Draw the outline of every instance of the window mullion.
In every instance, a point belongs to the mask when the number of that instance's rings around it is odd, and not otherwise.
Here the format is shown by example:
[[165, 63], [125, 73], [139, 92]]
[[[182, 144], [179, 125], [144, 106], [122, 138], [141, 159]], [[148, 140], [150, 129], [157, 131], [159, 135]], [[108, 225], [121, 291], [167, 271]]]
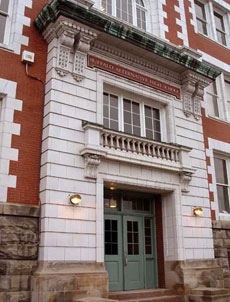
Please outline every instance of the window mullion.
[[215, 24], [214, 13], [213, 4], [210, 2], [209, 2], [205, 5], [207, 21], [210, 20], [210, 25], [208, 22], [207, 24], [207, 28], [208, 34], [212, 39], [217, 40], [217, 37]]
[[146, 135], [145, 119], [145, 107], [143, 102], [141, 102], [140, 105], [140, 122], [141, 132], [141, 136], [145, 137]]
[[[230, 190], [230, 159], [226, 159], [226, 163], [227, 177], [227, 185]], [[230, 195], [229, 196], [230, 198]], [[230, 200], [229, 201], [230, 203]]]
[[120, 102], [118, 103], [119, 109], [119, 131], [122, 131], [123, 133], [124, 129], [124, 109], [123, 100], [123, 96], [121, 95], [118, 100]]
[[133, 23], [136, 27], [137, 25], [137, 4], [135, 0], [132, 0], [132, 7], [133, 19]]
[[217, 92], [216, 90], [217, 95], [216, 96], [217, 100], [217, 104], [219, 115], [220, 118], [224, 118], [224, 113], [223, 96], [223, 92], [222, 87], [223, 89], [222, 81], [221, 77], [218, 77], [215, 82], [216, 82], [216, 88]]
[[230, 160], [229, 158], [227, 159], [226, 160], [227, 180], [226, 188], [227, 186], [228, 198], [229, 200], [228, 201], [230, 206]]
[[116, 16], [117, 18], [117, 11], [118, 1], [121, 1], [119, 0], [115, 0], [113, 1], [112, 2], [112, 15]]
[[133, 116], [134, 118], [133, 113], [133, 101], [131, 101], [131, 125], [132, 133], [134, 133], [134, 123]]
[[223, 72], [217, 79], [220, 79], [217, 82], [217, 91], [219, 91], [220, 98], [219, 102], [221, 106], [221, 108], [219, 109], [221, 117], [226, 120], [227, 118], [227, 104], [225, 94], [225, 80]]

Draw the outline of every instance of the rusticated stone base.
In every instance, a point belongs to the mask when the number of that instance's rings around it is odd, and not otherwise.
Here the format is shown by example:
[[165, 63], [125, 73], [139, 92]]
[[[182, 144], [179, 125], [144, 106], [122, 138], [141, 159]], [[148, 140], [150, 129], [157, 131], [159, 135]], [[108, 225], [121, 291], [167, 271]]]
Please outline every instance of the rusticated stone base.
[[224, 288], [201, 288], [203, 287], [195, 289], [192, 290], [190, 295], [189, 296], [189, 301], [194, 302], [229, 302], [230, 300], [230, 290], [228, 290]]
[[30, 302], [30, 279], [37, 266], [38, 246], [39, 207], [35, 206], [1, 203], [0, 206], [0, 302]]
[[67, 262], [40, 262], [37, 270], [32, 278], [31, 289], [31, 302], [70, 302], [85, 297], [97, 297], [108, 298], [108, 276], [104, 266], [102, 263], [76, 262]]
[[170, 262], [166, 262], [165, 271], [166, 269], [166, 287], [171, 288], [181, 295], [186, 297], [190, 293], [191, 289], [199, 287], [211, 287], [218, 288], [223, 287], [223, 272], [222, 268], [217, 265], [215, 260], [191, 260]]
[[230, 288], [230, 235], [230, 221], [213, 221], [212, 225], [213, 227], [214, 246], [215, 256], [216, 260], [220, 267], [222, 267], [224, 274], [224, 282], [223, 287], [228, 288]]

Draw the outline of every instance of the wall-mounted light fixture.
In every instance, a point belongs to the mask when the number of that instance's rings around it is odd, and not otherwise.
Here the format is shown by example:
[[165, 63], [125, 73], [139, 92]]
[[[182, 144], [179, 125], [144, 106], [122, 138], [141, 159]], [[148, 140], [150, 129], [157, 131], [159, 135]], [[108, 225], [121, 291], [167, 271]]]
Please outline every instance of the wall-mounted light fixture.
[[71, 195], [69, 199], [70, 203], [73, 205], [78, 205], [81, 201], [81, 196], [78, 194], [73, 194], [75, 195]]
[[113, 196], [111, 196], [110, 199], [109, 207], [112, 208], [117, 208], [117, 201], [115, 197]]
[[201, 216], [203, 213], [203, 209], [201, 207], [197, 207], [193, 209], [193, 214], [196, 216]]

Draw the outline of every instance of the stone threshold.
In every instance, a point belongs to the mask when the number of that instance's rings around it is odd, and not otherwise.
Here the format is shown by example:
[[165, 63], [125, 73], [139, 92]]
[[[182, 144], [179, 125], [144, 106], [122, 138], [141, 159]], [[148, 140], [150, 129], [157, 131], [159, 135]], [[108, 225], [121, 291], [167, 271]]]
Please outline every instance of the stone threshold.
[[98, 297], [86, 297], [84, 298], [80, 298], [82, 299], [73, 300], [76, 302], [118, 302], [118, 300], [114, 300]]

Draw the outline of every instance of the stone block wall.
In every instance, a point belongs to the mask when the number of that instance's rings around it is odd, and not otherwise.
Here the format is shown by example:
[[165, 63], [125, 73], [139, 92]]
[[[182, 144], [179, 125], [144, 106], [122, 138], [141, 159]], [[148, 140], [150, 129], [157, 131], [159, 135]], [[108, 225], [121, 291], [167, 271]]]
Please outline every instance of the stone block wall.
[[39, 206], [32, 206], [2, 203], [0, 206], [0, 302], [30, 302], [30, 288], [31, 276], [36, 268], [37, 266], [39, 231]]
[[222, 286], [226, 288], [230, 288], [230, 235], [230, 221], [213, 221], [212, 225], [213, 227], [214, 248], [215, 252], [215, 256], [217, 263], [223, 270], [224, 274], [224, 278]]

